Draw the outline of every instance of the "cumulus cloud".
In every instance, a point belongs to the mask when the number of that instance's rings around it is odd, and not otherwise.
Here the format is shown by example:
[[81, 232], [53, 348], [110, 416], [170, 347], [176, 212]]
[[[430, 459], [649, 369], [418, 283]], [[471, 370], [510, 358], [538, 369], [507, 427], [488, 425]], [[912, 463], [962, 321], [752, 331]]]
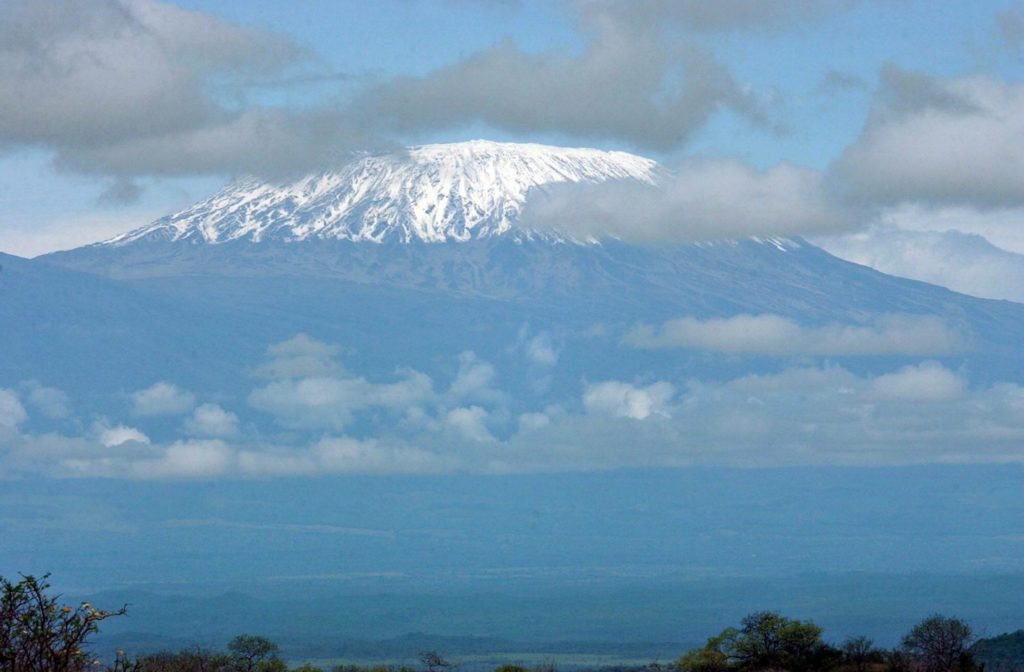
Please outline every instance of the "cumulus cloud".
[[6, 389], [0, 388], [0, 430], [5, 429], [12, 430], [16, 428], [28, 418], [28, 414], [20, 401], [19, 396], [15, 391]]
[[960, 398], [965, 391], [966, 383], [960, 376], [936, 362], [925, 362], [919, 365], [911, 365], [894, 372], [878, 376], [872, 382], [872, 391], [882, 399], [912, 401], [942, 401]]
[[[160, 416], [139, 416], [136, 426], [100, 420], [79, 436], [38, 431], [14, 391], [0, 389], [0, 474], [133, 479], [188, 479], [299, 476], [338, 473], [410, 473], [562, 471], [703, 464], [718, 465], [898, 464], [948, 462], [1024, 462], [1024, 387], [1010, 383], [971, 384], [964, 372], [934, 361], [920, 361], [879, 372], [857, 373], [837, 365], [787, 367], [724, 379], [602, 380], [582, 383], [577, 390], [534, 406], [496, 390], [494, 367], [466, 352], [460, 359], [460, 400], [448, 389], [435, 390], [429, 378], [407, 387], [417, 377], [407, 373], [397, 382], [375, 383], [335, 366], [307, 377], [293, 377], [289, 368], [281, 378], [258, 382], [255, 392], [280, 391], [269, 418], [248, 420], [243, 430], [234, 415], [213, 402], [199, 406], [178, 425], [187, 438], [169, 435]], [[719, 341], [735, 339], [732, 348], [748, 348], [739, 333], [759, 326], [754, 322], [695, 323], [696, 335], [708, 339], [707, 328], [723, 329], [711, 334]], [[887, 328], [884, 320], [867, 326], [878, 333], [846, 335], [847, 343], [870, 342]], [[313, 381], [326, 386], [327, 409], [317, 407], [320, 394], [306, 395], [301, 385]], [[319, 352], [330, 358], [335, 349], [309, 338], [298, 351]], [[815, 341], [822, 333], [801, 329], [787, 337]], [[273, 351], [288, 357], [296, 353], [294, 341]], [[283, 433], [262, 431], [275, 424], [299, 429]], [[146, 435], [151, 417], [162, 429]], [[65, 427], [88, 426], [79, 421], [62, 423]]]
[[414, 473], [443, 473], [460, 469], [460, 462], [456, 457], [447, 456], [400, 442], [390, 443], [374, 439], [360, 440], [347, 437], [327, 437], [319, 441], [306, 451], [283, 450], [273, 451], [243, 451], [238, 456], [238, 465], [244, 474], [265, 476], [361, 473], [365, 474]]
[[189, 412], [195, 405], [195, 396], [190, 392], [183, 390], [168, 382], [158, 382], [151, 387], [131, 393], [132, 410], [133, 414], [139, 417], [173, 415], [179, 415]]
[[446, 423], [464, 437], [471, 440], [480, 442], [494, 440], [486, 425], [488, 414], [486, 410], [478, 406], [454, 408], [446, 414]]
[[183, 426], [185, 433], [193, 436], [213, 438], [228, 438], [237, 434], [239, 430], [239, 421], [237, 415], [225, 410], [217, 404], [207, 403], [196, 408], [191, 416], [185, 422]]
[[559, 353], [550, 336], [547, 332], [543, 332], [531, 338], [525, 343], [525, 355], [528, 361], [533, 364], [545, 367], [553, 366], [558, 363]]
[[26, 399], [27, 403], [36, 411], [44, 417], [53, 420], [63, 419], [70, 416], [70, 401], [66, 393], [59, 389], [41, 385], [35, 382], [31, 382], [26, 385], [28, 392]]
[[424, 374], [409, 370], [395, 383], [374, 383], [358, 376], [315, 377], [274, 381], [248, 395], [250, 405], [259, 410], [272, 414], [279, 423], [288, 427], [341, 429], [352, 423], [357, 412], [376, 407], [400, 412], [432, 397], [432, 380]]
[[112, 426], [108, 425], [104, 422], [99, 422], [94, 427], [94, 432], [99, 443], [103, 446], [109, 448], [132, 442], [143, 444], [150, 444], [151, 442], [148, 436], [135, 428], [124, 425], [118, 425]]
[[833, 176], [851, 197], [883, 206], [914, 202], [935, 205], [963, 205], [984, 209], [1024, 205], [1024, 85], [981, 76], [945, 80], [891, 66], [883, 70], [872, 113], [860, 137], [850, 146], [833, 166]]
[[366, 90], [355, 105], [361, 116], [384, 123], [397, 132], [434, 130], [476, 123], [521, 133], [557, 133], [584, 139], [622, 140], [642, 148], [669, 149], [680, 146], [719, 109], [727, 109], [756, 122], [763, 117], [755, 100], [709, 52], [693, 43], [667, 39], [662, 25], [626, 20], [629, 15], [603, 3], [577, 3], [575, 7], [586, 44], [581, 55], [561, 52], [527, 53], [510, 40], [420, 77], [399, 77]]
[[[360, 135], [336, 112], [325, 110], [290, 110], [247, 105], [244, 94], [225, 95], [224, 83], [280, 73], [304, 61], [304, 50], [284, 37], [228, 23], [209, 14], [153, 0], [13, 0], [5, 5], [5, 18], [0, 24], [0, 147], [42, 147], [56, 151], [58, 164], [77, 170], [127, 176], [143, 174], [184, 174], [243, 170], [257, 172], [288, 170], [322, 159], [331, 151], [349, 147], [349, 140]], [[225, 97], [234, 99], [232, 106], [222, 103]]]
[[143, 479], [178, 478], [208, 478], [223, 475], [233, 471], [235, 456], [231, 448], [220, 440], [191, 440], [172, 443], [159, 457], [136, 461], [131, 465], [131, 476]]
[[782, 236], [839, 230], [853, 226], [857, 221], [855, 213], [831, 200], [821, 174], [816, 171], [783, 163], [767, 170], [757, 170], [737, 160], [694, 160], [683, 163], [677, 172], [655, 185], [620, 182], [593, 184], [559, 184], [533, 194], [524, 207], [521, 220], [524, 227], [540, 230], [551, 230], [580, 239], [617, 238], [633, 242], [685, 242], [759, 236]]
[[448, 395], [451, 399], [460, 400], [494, 401], [501, 398], [501, 393], [493, 387], [496, 376], [496, 371], [493, 365], [481, 359], [473, 351], [464, 351], [458, 355], [459, 366], [457, 374], [448, 391]]
[[588, 385], [583, 393], [583, 403], [586, 410], [591, 413], [605, 414], [614, 417], [642, 420], [652, 415], [670, 417], [669, 403], [675, 394], [675, 387], [665, 382], [658, 382], [643, 387], [618, 381], [604, 381]]
[[881, 316], [868, 324], [849, 324], [831, 323], [820, 326], [802, 325], [792, 319], [773, 314], [747, 315], [743, 314], [725, 318], [700, 319], [691, 317], [669, 320], [659, 327], [639, 326], [627, 333], [623, 340], [626, 345], [644, 349], [687, 348], [723, 353], [780, 356], [819, 356], [924, 355], [940, 355], [953, 353], [962, 347], [962, 339], [937, 317], [892, 314]]
[[327, 375], [337, 373], [340, 369], [335, 359], [340, 352], [340, 347], [318, 341], [305, 334], [298, 334], [290, 339], [267, 347], [268, 361], [256, 369], [257, 375], [268, 378], [295, 378]]

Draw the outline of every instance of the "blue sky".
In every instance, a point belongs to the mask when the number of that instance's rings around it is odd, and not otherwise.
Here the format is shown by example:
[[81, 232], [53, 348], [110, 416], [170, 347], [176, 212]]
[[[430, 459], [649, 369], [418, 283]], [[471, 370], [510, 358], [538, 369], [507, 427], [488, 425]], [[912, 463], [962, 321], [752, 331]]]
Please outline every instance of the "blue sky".
[[[688, 157], [735, 157], [763, 169], [785, 161], [825, 171], [860, 135], [873, 105], [881, 71], [887, 67], [928, 75], [943, 83], [980, 74], [1015, 87], [1021, 76], [1021, 4], [1007, 1], [946, 3], [911, 2], [785, 1], [766, 4], [779, 11], [750, 10], [759, 3], [724, 2], [718, 16], [701, 22], [700, 3], [668, 3], [669, 11], [653, 0], [635, 6], [669, 13], [664, 34], [648, 27], [636, 30], [637, 40], [658, 40], [668, 48], [684, 45], [716, 60], [757, 108], [757, 118], [724, 107], [691, 125], [685, 142], [638, 143], [634, 134], [612, 131], [593, 135], [574, 125], [572, 110], [553, 124], [519, 128], [454, 105], [437, 122], [392, 127], [368, 141], [405, 144], [452, 141], [476, 137], [633, 150], [671, 164]], [[259, 49], [261, 42], [287, 42], [292, 51], [277, 62], [250, 68], [251, 51], [205, 69], [191, 62], [205, 47], [193, 45], [163, 57], [195, 78], [206, 100], [237, 114], [258, 106], [285, 112], [313, 108], [345, 118], [352, 103], [367, 91], [409, 76], [426, 78], [509, 42], [529, 58], [580, 58], [595, 37], [584, 24], [616, 1], [386, 0], [379, 2], [243, 2], [206, 0], [175, 3], [193, 17], [212, 22], [218, 30], [249, 29], [250, 47]], [[68, 139], [58, 140], [8, 127], [0, 141], [0, 199], [6, 205], [0, 218], [0, 249], [26, 256], [94, 240], [134, 227], [202, 198], [249, 165], [187, 166], [187, 157], [171, 171], [92, 165], [89, 158], [66, 162]], [[12, 34], [64, 30], [24, 11], [25, 3], [7, 2], [0, 9]], [[21, 108], [28, 97], [63, 96], [61, 87], [21, 91], [13, 70], [23, 57], [14, 46], [3, 58], [10, 75], [3, 84]], [[128, 41], [114, 59], [146, 58]], [[677, 83], [671, 73], [654, 96], [670, 96]], [[125, 6], [160, 7], [160, 3], [146, 1]], [[108, 76], [131, 81], [114, 67]], [[96, 96], [104, 96], [102, 78], [97, 85]]]

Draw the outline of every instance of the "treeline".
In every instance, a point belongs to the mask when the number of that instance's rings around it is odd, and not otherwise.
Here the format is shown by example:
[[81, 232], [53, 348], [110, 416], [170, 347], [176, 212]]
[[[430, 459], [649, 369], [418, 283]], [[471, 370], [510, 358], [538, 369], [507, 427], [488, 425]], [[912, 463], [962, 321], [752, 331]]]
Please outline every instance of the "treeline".
[[747, 615], [737, 627], [730, 627], [708, 639], [705, 646], [687, 652], [672, 666], [679, 672], [753, 672], [772, 671], [805, 672], [833, 671], [838, 672], [985, 672], [984, 664], [975, 659], [970, 649], [975, 640], [970, 626], [962, 620], [936, 614], [923, 620], [902, 637], [900, 646], [894, 649], [879, 648], [867, 637], [853, 637], [836, 646], [823, 640], [823, 630], [812, 622], [792, 619], [774, 612], [764, 611]]
[[[962, 620], [936, 614], [923, 620], [902, 637], [900, 645], [892, 649], [877, 648], [867, 637], [851, 637], [837, 646], [824, 640], [822, 629], [810, 621], [792, 619], [774, 612], [766, 611], [749, 614], [736, 626], [727, 628], [672, 663], [633, 668], [608, 668], [603, 672], [1024, 672], [1024, 667], [1009, 649], [1021, 638], [1013, 634], [980, 643], [999, 642], [1000, 658], [988, 667], [973, 651], [988, 651], [984, 646], [976, 646], [972, 628]], [[85, 602], [75, 607], [61, 604], [58, 597], [50, 594], [46, 576], [38, 579], [28, 575], [15, 583], [0, 577], [0, 672], [452, 672], [456, 665], [432, 650], [420, 654], [420, 667], [406, 667], [341, 665], [326, 669], [307, 664], [289, 669], [275, 643], [261, 636], [239, 635], [230, 641], [225, 651], [211, 651], [199, 648], [132, 656], [119, 649], [112, 661], [102, 661], [89, 652], [88, 641], [105, 619], [125, 614], [126, 608], [106, 612]], [[503, 664], [494, 672], [556, 672], [552, 665], [534, 668]]]

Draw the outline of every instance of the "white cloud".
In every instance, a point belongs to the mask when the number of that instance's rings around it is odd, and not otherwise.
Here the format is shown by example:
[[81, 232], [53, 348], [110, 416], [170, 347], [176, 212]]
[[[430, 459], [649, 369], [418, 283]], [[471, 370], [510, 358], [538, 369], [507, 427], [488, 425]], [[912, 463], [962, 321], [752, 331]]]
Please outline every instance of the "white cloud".
[[717, 240], [757, 236], [784, 236], [839, 230], [851, 227], [856, 221], [850, 212], [831, 200], [825, 188], [822, 175], [816, 171], [783, 163], [767, 170], [758, 170], [737, 160], [690, 160], [656, 186], [625, 182], [556, 184], [534, 193], [525, 205], [521, 218], [522, 225], [529, 229], [554, 231], [582, 240], [610, 237], [637, 242], [683, 242]]
[[464, 437], [473, 441], [483, 442], [494, 440], [486, 425], [488, 414], [486, 410], [478, 406], [454, 408], [446, 414], [446, 423]]
[[997, 248], [980, 235], [953, 231], [907, 231], [884, 227], [874, 227], [867, 231], [814, 241], [831, 253], [841, 258], [873, 268], [887, 274], [910, 278], [949, 288], [954, 291], [984, 298], [1001, 299], [1024, 302], [1024, 255]]
[[15, 429], [28, 418], [28, 414], [20, 401], [17, 393], [12, 390], [0, 388], [0, 429], [5, 428], [11, 430]]
[[134, 415], [142, 417], [172, 415], [179, 415], [189, 412], [196, 404], [195, 396], [190, 392], [183, 390], [168, 382], [158, 382], [150, 387], [131, 394]]
[[527, 359], [532, 363], [541, 366], [550, 367], [558, 363], [559, 353], [555, 347], [550, 336], [547, 332], [542, 332], [529, 340], [525, 346], [525, 354]]
[[470, 351], [464, 351], [458, 356], [459, 366], [458, 372], [448, 391], [448, 395], [455, 400], [467, 399], [472, 400], [492, 400], [501, 395], [492, 386], [496, 376], [495, 368], [488, 362], [481, 359], [474, 353]]
[[70, 402], [66, 393], [59, 389], [47, 387], [32, 383], [29, 387], [27, 399], [28, 404], [46, 418], [53, 420], [63, 419], [70, 416]]
[[895, 372], [878, 376], [872, 382], [871, 387], [874, 394], [883, 399], [907, 401], [942, 401], [958, 399], [965, 395], [966, 383], [963, 378], [936, 362], [925, 362], [918, 365], [910, 365]]
[[210, 478], [232, 473], [235, 460], [234, 451], [221, 440], [190, 440], [171, 443], [161, 456], [155, 459], [140, 460], [132, 464], [131, 473], [135, 478], [146, 479]]
[[258, 375], [268, 378], [299, 378], [332, 375], [339, 372], [340, 368], [335, 360], [341, 349], [337, 346], [321, 342], [304, 334], [298, 334], [290, 339], [267, 347], [268, 361], [255, 370]]
[[[207, 436], [188, 439], [149, 439], [142, 429], [100, 421], [79, 437], [25, 430], [27, 415], [15, 392], [0, 390], [0, 473], [138, 479], [174, 479], [300, 476], [336, 473], [441, 473], [461, 471], [478, 473], [601, 469], [693, 465], [882, 465], [947, 462], [1024, 462], [1024, 388], [1013, 383], [970, 384], [965, 374], [931, 360], [878, 373], [856, 373], [836, 365], [793, 367], [723, 380], [659, 380], [646, 383], [606, 380], [584, 385], [577, 395], [534, 409], [513, 404], [491, 385], [494, 375], [467, 374], [468, 391], [491, 390], [500, 403], [453, 401], [449, 391], [439, 393], [410, 375], [396, 383], [374, 383], [339, 372], [340, 377], [282, 378], [256, 390], [280, 389], [300, 396], [275, 410], [274, 421], [312, 430], [261, 436], [257, 422], [251, 435], [237, 432], [237, 420], [217, 404], [202, 405], [181, 424]], [[327, 381], [328, 398], [336, 407], [317, 417], [316, 396], [303, 397], [301, 384]], [[356, 407], [371, 410], [356, 431], [345, 434], [331, 425], [341, 416], [350, 417]], [[462, 357], [466, 372], [480, 367], [476, 357]]]
[[435, 130], [476, 123], [520, 133], [559, 133], [585, 139], [616, 139], [641, 147], [663, 149], [679, 147], [716, 112], [725, 108], [749, 119], [761, 120], [755, 100], [709, 52], [698, 44], [666, 39], [661, 25], [638, 25], [603, 12], [581, 11], [579, 24], [586, 43], [581, 55], [557, 51], [530, 54], [509, 40], [419, 77], [399, 77], [367, 90], [356, 106], [362, 118], [375, 120], [396, 132]]
[[877, 204], [892, 205], [909, 202], [939, 205], [964, 205], [984, 209], [1024, 205], [1024, 85], [978, 76], [953, 80], [942, 80], [891, 66], [885, 69], [873, 112], [859, 139], [845, 151], [833, 168], [837, 182], [855, 198]]
[[143, 433], [135, 428], [124, 425], [109, 426], [104, 423], [97, 423], [94, 428], [94, 432], [99, 443], [105, 447], [110, 448], [119, 446], [131, 442], [145, 444], [151, 444], [150, 439]]
[[606, 414], [615, 417], [643, 420], [653, 415], [671, 417], [669, 405], [675, 393], [675, 387], [665, 382], [658, 382], [642, 387], [618, 381], [605, 381], [588, 385], [583, 393], [583, 405], [589, 413]]
[[961, 348], [961, 339], [939, 319], [931, 316], [897, 315], [884, 315], [865, 325], [831, 323], [820, 326], [804, 326], [788, 318], [773, 314], [743, 315], [724, 318], [699, 319], [690, 317], [671, 320], [656, 328], [640, 326], [633, 329], [622, 339], [625, 344], [644, 349], [687, 348], [732, 354], [755, 354], [777, 356], [860, 356], [902, 354], [911, 355], [932, 355], [949, 354]]
[[390, 443], [374, 439], [363, 441], [347, 437], [327, 437], [319, 441], [307, 450], [245, 451], [238, 454], [238, 461], [241, 472], [248, 475], [274, 476], [360, 473], [367, 474], [410, 473], [441, 473], [456, 470], [460, 467], [458, 459], [399, 443]]
[[131, 196], [138, 186], [128, 178], [141, 175], [168, 175], [261, 173], [273, 175], [319, 167], [337, 158], [338, 153], [373, 142], [362, 127], [357, 127], [339, 106], [260, 106], [249, 101], [252, 80], [318, 67], [308, 53], [285, 37], [236, 25], [205, 12], [186, 9], [156, 0], [13, 0], [4, 4], [5, 20], [0, 26], [0, 147], [30, 147], [53, 151], [60, 168], [114, 176], [121, 194]]
[[207, 403], [196, 408], [191, 417], [186, 420], [183, 426], [185, 433], [193, 436], [215, 438], [229, 438], [237, 434], [239, 421], [237, 416], [216, 404]]
[[249, 396], [249, 404], [259, 410], [272, 414], [279, 423], [285, 426], [300, 428], [323, 428], [339, 430], [352, 423], [356, 413], [376, 407], [396, 411], [401, 411], [434, 398], [431, 378], [417, 371], [409, 371], [396, 383], [373, 383], [361, 377], [320, 377], [278, 380], [255, 390]]

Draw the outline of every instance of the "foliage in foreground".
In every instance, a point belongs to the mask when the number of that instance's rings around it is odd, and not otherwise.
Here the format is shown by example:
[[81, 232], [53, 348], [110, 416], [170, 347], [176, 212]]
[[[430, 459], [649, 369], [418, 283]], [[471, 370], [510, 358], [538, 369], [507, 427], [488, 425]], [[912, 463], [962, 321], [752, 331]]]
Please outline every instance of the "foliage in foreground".
[[[837, 647], [822, 640], [823, 630], [812, 622], [793, 619], [769, 610], [747, 615], [737, 627], [729, 627], [709, 639], [704, 646], [687, 652], [671, 666], [650, 665], [643, 672], [985, 672], [972, 655], [973, 631], [964, 621], [936, 614], [921, 621], [904, 636], [899, 647], [890, 651], [877, 648], [865, 637], [850, 638]], [[261, 636], [240, 635], [231, 640], [225, 653], [196, 649], [148, 654], [133, 659], [119, 650], [114, 661], [106, 666], [88, 652], [87, 641], [105, 619], [125, 614], [125, 608], [106, 612], [86, 603], [74, 607], [60, 604], [60, 597], [49, 595], [48, 575], [38, 579], [28, 575], [14, 583], [0, 577], [0, 672], [289, 672], [275, 643]], [[342, 666], [327, 670], [304, 664], [291, 672], [417, 672], [409, 668]], [[419, 655], [423, 672], [451, 672], [457, 666], [432, 650]], [[531, 670], [507, 663], [494, 672], [556, 672], [553, 667]], [[1014, 669], [1000, 663], [999, 672]]]

